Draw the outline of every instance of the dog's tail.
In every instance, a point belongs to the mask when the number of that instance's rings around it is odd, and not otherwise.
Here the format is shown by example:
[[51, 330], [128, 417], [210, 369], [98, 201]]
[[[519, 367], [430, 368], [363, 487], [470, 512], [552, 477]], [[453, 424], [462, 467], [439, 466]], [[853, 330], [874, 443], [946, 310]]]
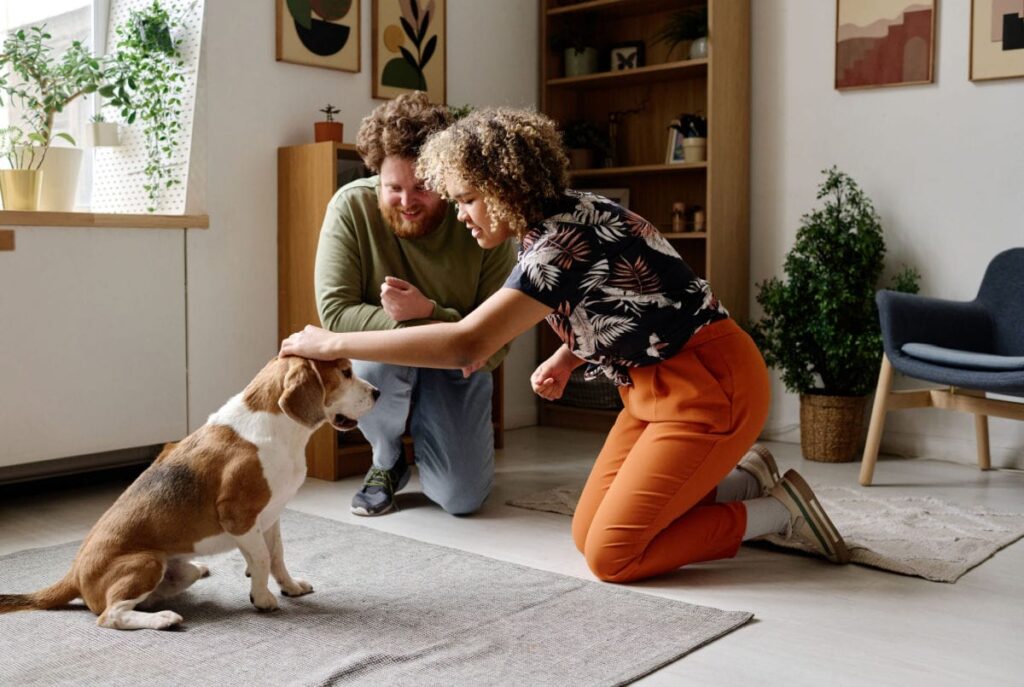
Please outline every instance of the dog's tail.
[[46, 610], [64, 606], [80, 595], [76, 574], [71, 569], [64, 578], [55, 584], [31, 594], [0, 594], [0, 614], [17, 611], [28, 610]]

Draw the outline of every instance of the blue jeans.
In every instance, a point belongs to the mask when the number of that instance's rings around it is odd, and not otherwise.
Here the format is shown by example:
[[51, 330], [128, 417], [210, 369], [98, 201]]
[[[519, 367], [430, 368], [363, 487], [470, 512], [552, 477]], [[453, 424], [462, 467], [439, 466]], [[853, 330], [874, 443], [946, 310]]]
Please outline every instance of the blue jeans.
[[424, 494], [448, 512], [454, 514], [467, 514], [478, 510], [492, 489], [494, 473], [494, 444], [491, 408], [493, 382], [491, 372], [477, 372], [465, 379], [459, 370], [416, 368], [353, 360], [354, 373], [380, 389], [381, 395], [373, 409], [359, 419], [359, 428], [373, 448], [373, 465], [386, 470], [394, 467], [401, 453], [401, 438], [408, 422]]

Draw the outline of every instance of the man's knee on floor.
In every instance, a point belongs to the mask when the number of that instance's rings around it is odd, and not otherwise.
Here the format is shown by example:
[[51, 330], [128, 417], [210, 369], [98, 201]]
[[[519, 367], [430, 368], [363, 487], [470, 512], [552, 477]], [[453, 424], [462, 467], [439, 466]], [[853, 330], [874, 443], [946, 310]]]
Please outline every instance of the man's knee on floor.
[[468, 489], [456, 484], [433, 490], [426, 495], [449, 514], [456, 515], [469, 515], [479, 510], [489, 494], [489, 489]]

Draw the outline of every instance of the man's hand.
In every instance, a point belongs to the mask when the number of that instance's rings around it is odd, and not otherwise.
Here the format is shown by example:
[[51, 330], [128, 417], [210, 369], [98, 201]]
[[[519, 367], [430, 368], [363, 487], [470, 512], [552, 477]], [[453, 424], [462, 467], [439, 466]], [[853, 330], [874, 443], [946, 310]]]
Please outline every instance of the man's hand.
[[396, 322], [401, 322], [416, 319], [426, 319], [432, 315], [434, 308], [433, 302], [428, 299], [413, 285], [403, 280], [388, 275], [381, 287], [381, 300], [382, 306], [388, 316]]

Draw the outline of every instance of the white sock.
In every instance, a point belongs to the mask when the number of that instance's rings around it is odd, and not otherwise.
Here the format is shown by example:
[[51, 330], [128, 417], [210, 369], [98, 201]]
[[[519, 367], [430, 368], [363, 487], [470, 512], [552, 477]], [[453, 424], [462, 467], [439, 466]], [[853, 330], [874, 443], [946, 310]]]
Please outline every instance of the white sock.
[[718, 484], [715, 499], [716, 503], [722, 503], [738, 501], [744, 501], [760, 496], [761, 488], [757, 479], [745, 470], [734, 469]]
[[777, 499], [770, 496], [743, 501], [747, 515], [746, 528], [743, 537], [743, 541], [769, 534], [784, 534], [791, 520], [790, 511]]

